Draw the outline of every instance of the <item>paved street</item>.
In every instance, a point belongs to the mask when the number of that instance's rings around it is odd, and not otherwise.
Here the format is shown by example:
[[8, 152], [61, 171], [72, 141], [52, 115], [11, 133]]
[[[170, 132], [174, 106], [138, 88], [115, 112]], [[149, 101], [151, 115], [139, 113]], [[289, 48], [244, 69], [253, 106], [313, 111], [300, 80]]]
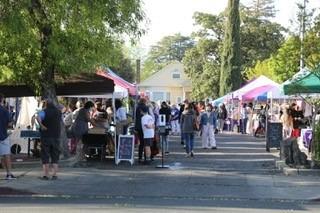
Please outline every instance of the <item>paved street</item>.
[[[137, 165], [131, 166], [125, 163], [115, 166], [111, 160], [102, 163], [98, 162], [91, 162], [86, 166], [79, 168], [64, 166], [61, 170], [58, 181], [42, 181], [37, 178], [41, 175], [40, 165], [36, 168], [18, 168], [15, 173], [20, 176], [18, 180], [12, 181], [0, 180], [0, 187], [22, 190], [23, 194], [28, 194], [19, 197], [2, 195], [0, 199], [1, 208], [13, 212], [25, 212], [25, 210], [35, 212], [51, 211], [58, 212], [98, 211], [107, 210], [111, 212], [120, 212], [124, 211], [133, 212], [145, 211], [158, 212], [192, 212], [196, 211], [239, 212], [265, 212], [285, 212], [290, 210], [319, 212], [320, 206], [315, 199], [320, 198], [320, 186], [319, 177], [313, 176], [285, 176], [274, 169], [274, 161], [277, 157], [277, 150], [273, 150], [269, 153], [265, 152], [265, 144], [263, 140], [241, 135], [222, 134], [217, 136], [218, 150], [205, 150], [200, 148], [200, 138], [196, 139], [195, 158], [186, 158], [178, 137], [171, 137], [171, 151], [164, 164], [170, 164], [170, 169], [155, 169], [156, 165], [160, 164], [159, 158], [151, 166]], [[2, 170], [0, 175], [4, 175]]]

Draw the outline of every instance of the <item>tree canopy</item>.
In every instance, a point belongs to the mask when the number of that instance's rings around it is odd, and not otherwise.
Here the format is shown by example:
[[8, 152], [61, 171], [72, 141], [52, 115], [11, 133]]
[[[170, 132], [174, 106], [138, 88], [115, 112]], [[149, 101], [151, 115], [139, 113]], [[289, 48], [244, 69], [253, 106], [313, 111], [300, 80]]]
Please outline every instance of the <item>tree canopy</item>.
[[[264, 70], [265, 75], [278, 82], [283, 82], [287, 80], [292, 77], [295, 73], [299, 71], [300, 52], [301, 42], [299, 35], [290, 35], [286, 40], [270, 57], [264, 60], [259, 61], [255, 66], [256, 67], [246, 69], [246, 75], [248, 79], [261, 75], [262, 70]], [[307, 29], [303, 43], [304, 47], [304, 59], [306, 67], [312, 70], [316, 68], [320, 63], [320, 34], [319, 36], [320, 28], [320, 15], [319, 15], [313, 19], [313, 25], [311, 28]]]
[[175, 35], [163, 37], [156, 45], [152, 46], [145, 61], [144, 61], [142, 73], [142, 79], [146, 78], [166, 65], [173, 61], [177, 61], [181, 62], [184, 56], [186, 51], [194, 46], [194, 40], [187, 36], [183, 36], [180, 34], [175, 34]]
[[114, 66], [118, 65], [121, 59], [121, 37], [125, 34], [129, 35], [133, 38], [137, 38], [141, 36], [143, 32], [140, 28], [141, 23], [144, 19], [144, 14], [141, 8], [141, 0], [126, 0], [122, 1], [114, 0], [95, 1], [59, 0], [52, 1], [30, 0], [13, 1], [9, 0], [1, 0], [0, 5], [0, 50], [1, 48], [0, 60], [1, 72], [12, 72], [12, 77], [15, 82], [22, 82], [31, 85], [40, 92], [42, 96], [55, 99], [54, 84], [54, 75], [57, 74], [64, 76], [68, 76], [72, 73], [94, 71], [100, 64], [106, 64], [110, 66]]
[[[183, 61], [186, 72], [191, 79], [194, 87], [193, 92], [194, 98], [201, 99], [204, 97], [210, 97], [215, 98], [219, 97], [219, 90], [215, 87], [210, 87], [210, 85], [219, 85], [222, 49], [224, 36], [224, 24], [226, 20], [226, 11], [216, 15], [196, 12], [194, 15], [195, 25], [200, 29], [192, 34], [197, 42], [195, 47], [187, 51], [186, 56]], [[241, 47], [241, 60], [242, 64], [241, 69], [241, 78], [248, 78], [247, 74], [249, 73], [247, 69], [254, 67], [257, 62], [261, 62], [268, 58], [280, 48], [284, 40], [283, 31], [285, 29], [278, 24], [266, 19], [271, 17], [262, 17], [252, 16], [250, 7], [245, 7], [240, 4], [240, 15], [241, 23], [240, 27]], [[192, 63], [196, 58], [202, 62], [203, 66], [192, 66]], [[209, 87], [202, 90], [206, 92], [198, 92], [201, 84], [203, 88], [207, 86]], [[204, 70], [204, 65], [209, 62], [212, 66], [206, 66], [206, 73]], [[204, 84], [200, 79], [206, 79], [209, 83]], [[199, 77], [203, 75], [208, 77]]]

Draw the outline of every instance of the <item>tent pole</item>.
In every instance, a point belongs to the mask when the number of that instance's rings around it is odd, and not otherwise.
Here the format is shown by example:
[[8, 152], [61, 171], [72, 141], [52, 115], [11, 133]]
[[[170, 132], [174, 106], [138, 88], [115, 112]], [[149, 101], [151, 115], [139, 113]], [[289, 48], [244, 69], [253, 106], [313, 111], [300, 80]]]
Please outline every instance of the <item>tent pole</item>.
[[271, 92], [271, 101], [270, 103], [271, 107], [270, 105], [271, 114], [270, 112], [271, 116], [271, 121], [273, 121], [273, 96]]
[[112, 95], [112, 104], [113, 112], [113, 116], [114, 120], [113, 118], [114, 127], [115, 131], [114, 129], [114, 142], [115, 144], [114, 143], [115, 150], [114, 152], [115, 162], [117, 162], [117, 158], [116, 160], [117, 154], [117, 136], [116, 121], [116, 116], [115, 101], [115, 92], [113, 92]]
[[133, 119], [135, 122], [136, 118], [136, 112], [138, 100], [138, 87], [136, 83], [135, 87], [136, 91], [135, 98], [134, 108], [133, 113]]
[[231, 98], [231, 104], [232, 102], [231, 106], [232, 104], [231, 109], [231, 132], [233, 132], [234, 126], [234, 106], [233, 93], [231, 95], [232, 100]]

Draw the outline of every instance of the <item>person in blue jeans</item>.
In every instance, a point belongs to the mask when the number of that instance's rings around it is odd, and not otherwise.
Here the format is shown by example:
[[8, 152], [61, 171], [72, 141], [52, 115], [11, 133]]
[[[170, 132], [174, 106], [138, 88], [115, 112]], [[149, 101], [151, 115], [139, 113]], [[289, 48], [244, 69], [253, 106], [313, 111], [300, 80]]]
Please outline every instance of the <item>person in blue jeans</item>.
[[186, 145], [186, 153], [187, 153], [186, 157], [194, 157], [193, 147], [194, 141], [194, 131], [196, 120], [196, 115], [194, 111], [192, 106], [188, 104], [185, 104], [185, 108], [181, 116], [181, 122], [180, 120], [182, 133], [183, 134]]

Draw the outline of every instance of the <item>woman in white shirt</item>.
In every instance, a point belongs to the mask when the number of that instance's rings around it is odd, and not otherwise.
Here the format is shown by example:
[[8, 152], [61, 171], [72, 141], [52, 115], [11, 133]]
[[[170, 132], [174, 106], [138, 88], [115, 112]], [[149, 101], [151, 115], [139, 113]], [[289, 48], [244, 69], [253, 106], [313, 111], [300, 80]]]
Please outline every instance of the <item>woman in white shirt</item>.
[[253, 133], [253, 104], [251, 103], [249, 103], [247, 109], [246, 108], [247, 112], [248, 122], [247, 121], [246, 132], [247, 134], [252, 135]]

